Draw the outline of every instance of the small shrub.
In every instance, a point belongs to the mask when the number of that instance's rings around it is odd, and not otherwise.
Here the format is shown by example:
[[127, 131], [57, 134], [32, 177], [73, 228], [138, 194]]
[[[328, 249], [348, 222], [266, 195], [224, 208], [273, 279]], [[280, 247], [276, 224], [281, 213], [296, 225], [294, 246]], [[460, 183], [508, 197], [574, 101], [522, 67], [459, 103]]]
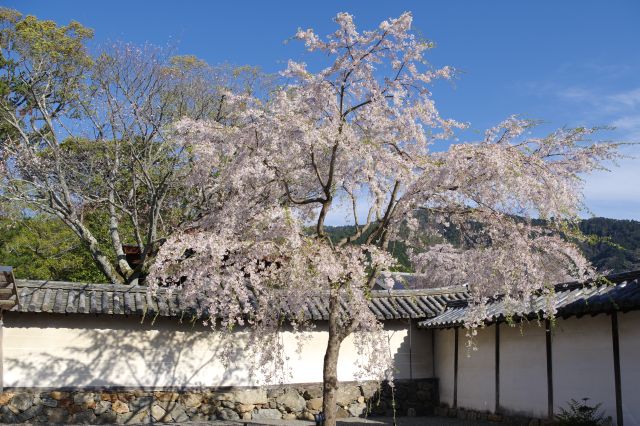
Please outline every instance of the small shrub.
[[609, 417], [605, 417], [604, 413], [600, 410], [601, 403], [592, 406], [587, 404], [588, 398], [584, 398], [580, 401], [573, 399], [568, 403], [568, 409], [561, 408], [561, 413], [556, 416], [558, 425], [565, 426], [601, 426], [610, 424], [611, 418]]

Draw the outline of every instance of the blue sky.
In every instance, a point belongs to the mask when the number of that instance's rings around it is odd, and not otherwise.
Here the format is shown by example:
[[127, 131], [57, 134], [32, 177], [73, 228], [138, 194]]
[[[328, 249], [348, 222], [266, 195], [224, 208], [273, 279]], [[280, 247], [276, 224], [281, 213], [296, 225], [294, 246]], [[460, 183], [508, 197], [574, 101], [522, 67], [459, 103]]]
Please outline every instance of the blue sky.
[[[353, 13], [359, 28], [373, 28], [383, 19], [397, 16], [404, 11], [413, 11], [415, 30], [437, 44], [429, 59], [436, 66], [451, 65], [462, 72], [453, 84], [440, 84], [433, 90], [442, 114], [472, 125], [464, 136], [471, 138], [512, 114], [545, 121], [545, 129], [566, 126], [591, 125], [614, 125], [618, 130], [601, 134], [604, 139], [640, 141], [640, 1], [454, 1], [230, 1], [224, 2], [111, 0], [102, 2], [5, 0], [3, 5], [64, 24], [73, 19], [95, 29], [95, 43], [118, 39], [132, 42], [177, 45], [179, 53], [196, 55], [213, 64], [224, 62], [257, 65], [269, 73], [282, 70], [289, 58], [313, 63], [314, 59], [296, 43], [285, 43], [299, 27], [316, 29], [322, 35], [335, 29], [331, 18], [341, 11]], [[586, 179], [586, 203], [594, 215], [640, 220], [640, 158], [623, 160], [611, 173], [598, 173]], [[640, 147], [627, 147], [625, 153], [640, 156]]]

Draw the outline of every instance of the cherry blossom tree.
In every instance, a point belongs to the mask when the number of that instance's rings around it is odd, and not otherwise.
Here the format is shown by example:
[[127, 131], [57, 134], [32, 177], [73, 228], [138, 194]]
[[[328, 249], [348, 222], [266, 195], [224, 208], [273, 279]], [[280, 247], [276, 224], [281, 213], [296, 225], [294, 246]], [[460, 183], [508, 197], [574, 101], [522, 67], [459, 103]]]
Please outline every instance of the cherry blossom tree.
[[[350, 14], [340, 12], [335, 19], [338, 29], [323, 40], [312, 30], [298, 30], [296, 37], [311, 51], [329, 57], [329, 66], [314, 72], [303, 63], [291, 61], [283, 74], [287, 83], [267, 100], [229, 94], [234, 124], [186, 120], [180, 122], [175, 131], [198, 159], [188, 183], [207, 192], [207, 214], [167, 241], [161, 249], [151, 276], [170, 288], [179, 287], [187, 300], [203, 299], [200, 305], [213, 326], [225, 330], [248, 325], [259, 336], [273, 335], [287, 320], [296, 328], [310, 326], [305, 303], [311, 297], [325, 297], [329, 305], [328, 340], [324, 362], [324, 409], [327, 425], [335, 424], [338, 355], [342, 341], [351, 333], [386, 379], [393, 375], [383, 342], [375, 337], [383, 329], [366, 304], [375, 279], [386, 274], [395, 264], [387, 249], [389, 242], [401, 238], [411, 243], [415, 270], [429, 272], [435, 282], [468, 283], [473, 308], [468, 325], [481, 325], [485, 300], [503, 294], [514, 312], [526, 306], [532, 292], [552, 292], [550, 284], [569, 275], [581, 280], [594, 274], [590, 266], [566, 237], [582, 206], [582, 174], [601, 167], [602, 161], [616, 157], [615, 145], [590, 142], [594, 129], [563, 129], [542, 138], [528, 134], [536, 123], [512, 117], [487, 132], [483, 140], [467, 143], [452, 143], [453, 135], [463, 124], [440, 116], [429, 89], [433, 81], [451, 79], [456, 74], [451, 67], [434, 68], [424, 59], [432, 44], [411, 34], [411, 13], [382, 22], [376, 30], [358, 32]], [[334, 242], [324, 229], [328, 214], [350, 210], [353, 234]], [[419, 245], [425, 231], [440, 236], [447, 228], [455, 228], [460, 236], [460, 244]], [[269, 346], [259, 361], [263, 366], [276, 361], [274, 348]], [[439, 225], [424, 230], [425, 212]], [[552, 306], [546, 307], [545, 315], [554, 315]]]

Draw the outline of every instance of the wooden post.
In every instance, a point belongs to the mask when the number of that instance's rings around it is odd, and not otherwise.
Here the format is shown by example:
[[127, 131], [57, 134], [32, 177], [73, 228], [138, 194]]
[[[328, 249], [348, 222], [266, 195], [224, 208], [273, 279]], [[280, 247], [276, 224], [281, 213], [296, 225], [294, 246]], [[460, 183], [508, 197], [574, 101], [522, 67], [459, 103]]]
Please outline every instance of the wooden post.
[[551, 421], [554, 417], [553, 377], [552, 360], [552, 351], [551, 328], [551, 323], [549, 319], [546, 319], [545, 322], [546, 344], [546, 354], [547, 376], [547, 383], [548, 405], [548, 417]]
[[413, 378], [412, 369], [412, 322], [410, 317], [409, 320], [409, 329], [408, 333], [409, 343], [409, 372], [410, 380], [414, 379]]
[[431, 329], [431, 334], [432, 354], [432, 377], [435, 378], [436, 376], [436, 363], [435, 359], [436, 355], [435, 340], [435, 329]]
[[500, 413], [500, 325], [498, 321], [496, 321], [495, 326], [495, 413]]
[[458, 380], [458, 368], [459, 346], [459, 328], [454, 326], [454, 346], [455, 344], [454, 353], [454, 380], [453, 403], [453, 408], [457, 408], [457, 402]]
[[616, 414], [617, 426], [623, 426], [624, 422], [622, 404], [621, 375], [620, 364], [619, 341], [618, 319], [617, 312], [615, 311], [611, 313], [612, 336], [613, 357], [614, 365], [615, 393], [616, 407]]
[[3, 322], [3, 311], [4, 310], [0, 309], [0, 393], [4, 392], [4, 375], [3, 373], [4, 369], [4, 365], [3, 361], [4, 357], [3, 348], [3, 327], [4, 329]]

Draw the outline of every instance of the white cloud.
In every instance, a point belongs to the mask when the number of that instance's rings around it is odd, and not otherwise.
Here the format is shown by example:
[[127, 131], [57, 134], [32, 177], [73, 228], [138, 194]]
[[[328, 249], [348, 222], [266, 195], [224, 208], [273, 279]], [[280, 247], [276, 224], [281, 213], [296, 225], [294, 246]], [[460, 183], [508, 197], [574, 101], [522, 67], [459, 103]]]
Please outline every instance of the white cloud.
[[[606, 92], [596, 88], [568, 87], [554, 91], [561, 107], [573, 115], [576, 120], [593, 124], [609, 124], [615, 128], [612, 139], [624, 142], [640, 143], [640, 88], [635, 88], [624, 91]], [[612, 165], [609, 171], [601, 171], [585, 177], [585, 203], [594, 215], [600, 216], [640, 220], [640, 145], [629, 145], [622, 148], [623, 154], [629, 157], [620, 161], [617, 167]]]
[[[585, 203], [593, 215], [613, 218], [640, 220], [640, 147], [635, 144], [622, 147], [621, 151], [625, 158], [619, 161], [617, 165], [608, 165], [609, 171], [598, 171], [585, 177], [585, 186], [584, 191]], [[637, 141], [640, 136], [640, 116], [628, 120], [620, 119], [622, 125], [618, 126], [618, 130], [628, 130], [630, 139], [635, 132]]]
[[640, 142], [640, 112], [636, 115], [631, 115], [623, 116], [613, 121], [612, 125], [618, 130], [628, 137], [631, 142]]
[[611, 101], [619, 103], [620, 105], [632, 108], [640, 106], [640, 88], [635, 89], [624, 92], [618, 93], [610, 96]]

